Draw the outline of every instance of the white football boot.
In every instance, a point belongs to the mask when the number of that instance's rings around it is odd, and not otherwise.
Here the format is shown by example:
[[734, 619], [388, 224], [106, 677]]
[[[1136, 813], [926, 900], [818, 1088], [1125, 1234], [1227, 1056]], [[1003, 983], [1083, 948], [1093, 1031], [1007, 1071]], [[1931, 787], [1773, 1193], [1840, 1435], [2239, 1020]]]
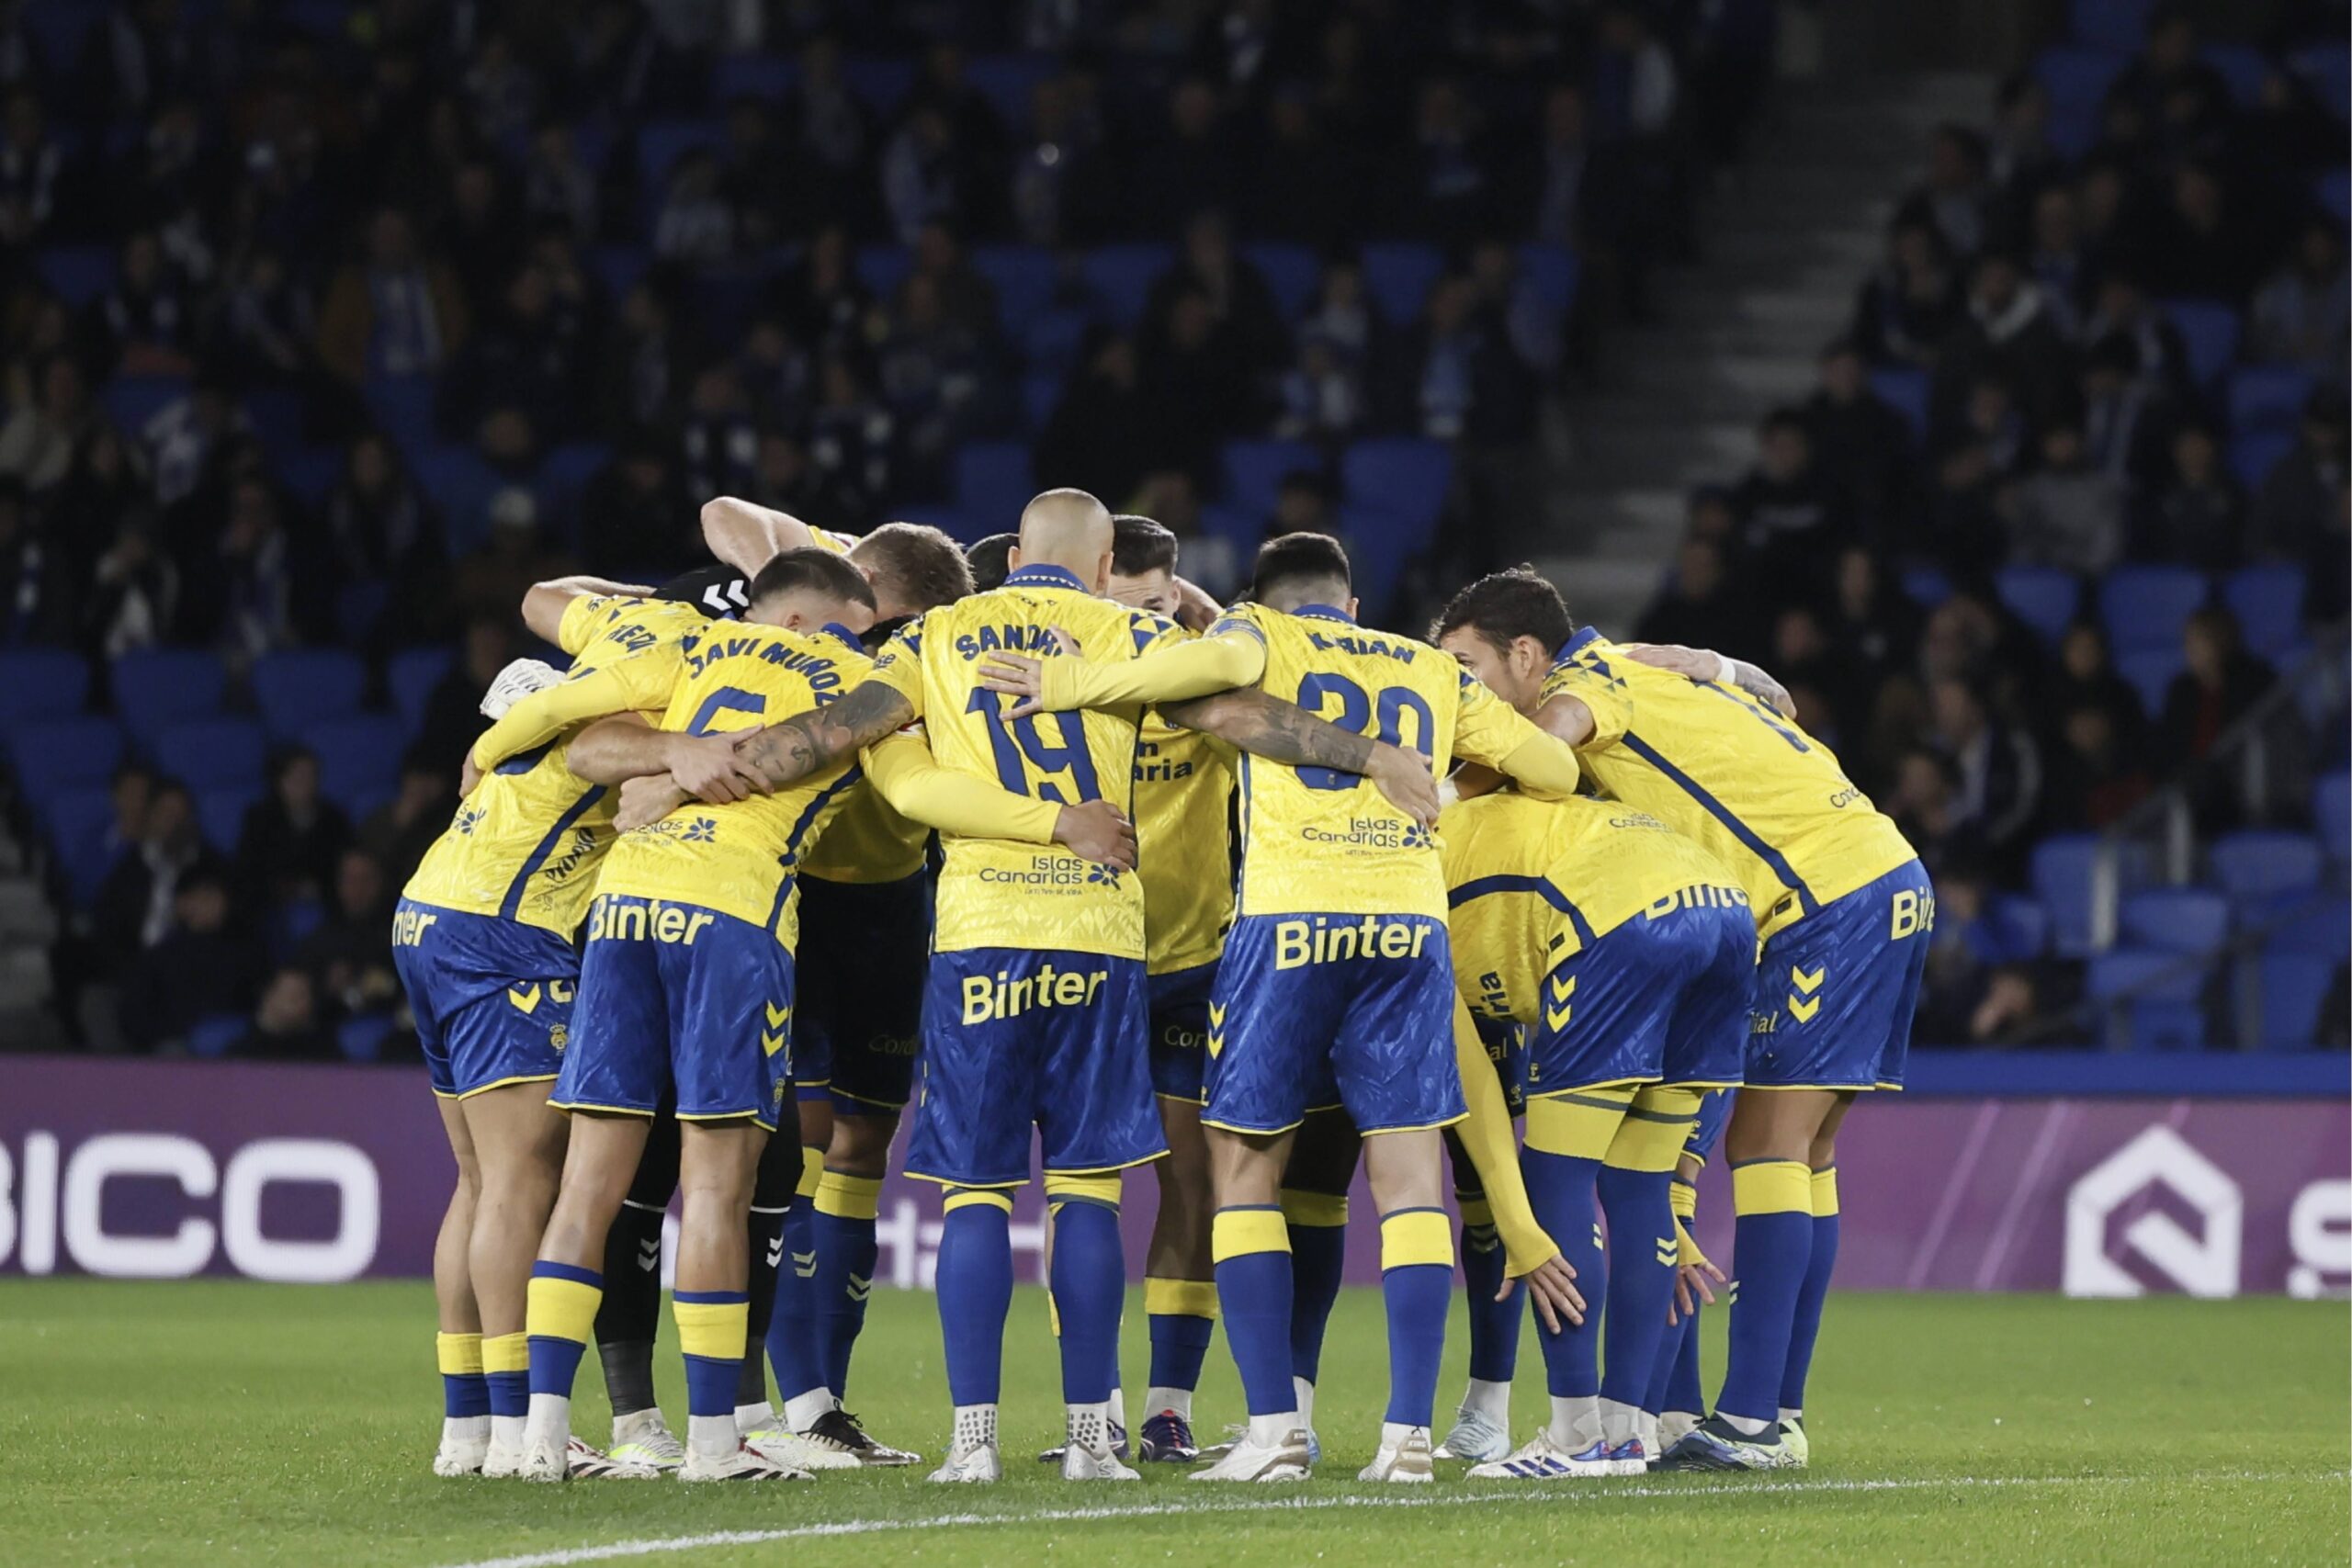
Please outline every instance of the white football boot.
[[1382, 1441], [1372, 1463], [1358, 1472], [1359, 1481], [1395, 1483], [1429, 1483], [1434, 1481], [1430, 1429], [1421, 1426], [1407, 1427], [1384, 1423]]
[[1061, 1477], [1067, 1481], [1139, 1482], [1139, 1473], [1120, 1461], [1114, 1450], [1107, 1416], [1100, 1407], [1072, 1408], [1069, 1413], [1060, 1464]]
[[742, 1481], [805, 1481], [813, 1479], [810, 1472], [775, 1463], [745, 1446], [740, 1445], [729, 1451], [702, 1450], [689, 1447], [684, 1461], [673, 1473], [681, 1483]]
[[659, 1408], [649, 1408], [616, 1417], [613, 1426], [613, 1442], [605, 1456], [616, 1465], [649, 1469], [660, 1472], [678, 1470], [685, 1459], [685, 1444], [669, 1428]]
[[1194, 1482], [1223, 1483], [1270, 1483], [1305, 1480], [1311, 1472], [1308, 1431], [1303, 1427], [1290, 1427], [1276, 1442], [1259, 1443], [1246, 1427], [1214, 1464], [1191, 1473], [1188, 1479]]
[[442, 1478], [480, 1474], [490, 1447], [489, 1416], [446, 1418], [442, 1436], [431, 1467], [434, 1474]]

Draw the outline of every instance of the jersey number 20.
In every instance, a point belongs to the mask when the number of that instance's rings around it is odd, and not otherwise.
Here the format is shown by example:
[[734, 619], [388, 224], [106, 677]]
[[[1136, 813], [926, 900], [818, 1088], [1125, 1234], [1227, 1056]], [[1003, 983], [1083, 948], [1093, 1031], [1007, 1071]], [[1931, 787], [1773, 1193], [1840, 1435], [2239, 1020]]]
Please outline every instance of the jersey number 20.
[[[1387, 744], [1408, 745], [1428, 759], [1432, 753], [1433, 716], [1425, 700], [1410, 688], [1399, 686], [1382, 688], [1374, 698], [1346, 676], [1317, 672], [1302, 678], [1295, 701], [1303, 710], [1357, 734], [1368, 733], [1377, 714], [1376, 739]], [[1295, 770], [1299, 780], [1309, 788], [1334, 791], [1351, 789], [1362, 782], [1362, 774], [1323, 767], [1299, 766]], [[1337, 698], [1340, 706], [1337, 716], [1323, 713], [1326, 698]], [[1404, 717], [1409, 713], [1415, 719], [1409, 741], [1404, 736]]]

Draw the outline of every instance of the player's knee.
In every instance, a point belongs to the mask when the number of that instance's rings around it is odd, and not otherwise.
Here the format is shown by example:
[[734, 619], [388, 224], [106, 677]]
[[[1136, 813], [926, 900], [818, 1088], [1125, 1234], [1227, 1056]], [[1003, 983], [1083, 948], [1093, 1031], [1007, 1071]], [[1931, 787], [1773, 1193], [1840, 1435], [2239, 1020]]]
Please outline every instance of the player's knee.
[[896, 1116], [836, 1116], [824, 1158], [824, 1168], [860, 1178], [878, 1179], [884, 1176], [890, 1145], [898, 1124]]

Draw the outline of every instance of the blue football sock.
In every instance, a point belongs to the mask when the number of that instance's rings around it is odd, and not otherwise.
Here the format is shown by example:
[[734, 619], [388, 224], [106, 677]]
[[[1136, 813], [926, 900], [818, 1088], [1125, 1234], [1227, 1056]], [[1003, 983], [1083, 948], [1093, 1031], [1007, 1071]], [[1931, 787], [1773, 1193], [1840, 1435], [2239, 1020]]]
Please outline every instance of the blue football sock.
[[1607, 1293], [1608, 1269], [1595, 1219], [1595, 1194], [1600, 1159], [1545, 1153], [1530, 1147], [1522, 1150], [1522, 1169], [1536, 1220], [1560, 1247], [1567, 1262], [1577, 1270], [1577, 1285], [1587, 1304], [1583, 1325], [1565, 1325], [1558, 1335], [1538, 1330], [1546, 1367], [1548, 1393], [1554, 1397], [1591, 1397], [1600, 1393], [1599, 1342]]
[[1293, 1290], [1289, 1335], [1292, 1374], [1312, 1384], [1318, 1381], [1320, 1355], [1329, 1317], [1336, 1303], [1344, 1269], [1347, 1198], [1285, 1189], [1282, 1202], [1291, 1258]]
[[830, 1386], [820, 1352], [820, 1318], [822, 1305], [818, 1292], [820, 1255], [812, 1183], [810, 1192], [797, 1192], [783, 1226], [784, 1253], [780, 1264], [766, 1342], [779, 1402]]
[[1669, 1200], [1670, 1172], [1638, 1171], [1604, 1165], [1598, 1178], [1598, 1192], [1615, 1255], [1609, 1265], [1605, 1317], [1608, 1325], [1606, 1367], [1600, 1391], [1603, 1398], [1634, 1407], [1643, 1406], [1657, 1361], [1659, 1343], [1667, 1332], [1666, 1314], [1673, 1297], [1678, 1245]]
[[1508, 1258], [1483, 1195], [1457, 1193], [1464, 1223], [1460, 1259], [1465, 1285], [1469, 1338], [1468, 1377], [1480, 1382], [1508, 1384], [1513, 1380], [1527, 1294], [1523, 1287], [1515, 1283], [1504, 1301], [1495, 1300], [1507, 1280]]
[[1768, 1425], [1776, 1421], [1797, 1303], [1809, 1267], [1814, 1224], [1810, 1195], [1810, 1171], [1802, 1160], [1758, 1160], [1732, 1166], [1736, 1221], [1734, 1267], [1738, 1291], [1732, 1306], [1727, 1364], [1716, 1410], [1722, 1414]]
[[[604, 1281], [599, 1271], [540, 1259], [533, 1264], [526, 1296], [526, 1394], [571, 1395], [578, 1367], [591, 1337]], [[501, 1378], [514, 1371], [510, 1346], [514, 1337], [509, 1335], [484, 1341], [484, 1360], [492, 1383], [492, 1411], [497, 1414], [502, 1398]]]
[[[1116, 1202], [1058, 1194], [1053, 1204], [1054, 1232], [1049, 1286], [1059, 1315], [1063, 1388], [1066, 1404], [1098, 1404], [1107, 1401], [1117, 1380], [1117, 1342], [1124, 1295], [1125, 1269]], [[1102, 1179], [1116, 1193], [1117, 1178]], [[1048, 1192], [1053, 1194], [1057, 1179], [1048, 1177]]]
[[690, 1416], [700, 1417], [731, 1416], [735, 1409], [739, 1375], [746, 1347], [749, 1310], [746, 1292], [675, 1292], [673, 1295], [673, 1310], [684, 1355]]
[[479, 1332], [436, 1333], [436, 1359], [445, 1388], [445, 1418], [455, 1419], [486, 1416], [492, 1413], [490, 1391], [483, 1365], [482, 1337]]
[[944, 1357], [952, 1401], [956, 1406], [996, 1404], [1000, 1396], [1003, 1332], [1012, 1293], [1012, 1265], [1009, 1229], [1011, 1199], [1001, 1192], [951, 1190], [947, 1197], [935, 1272], [935, 1290], [944, 1338]]
[[1692, 1413], [1704, 1412], [1703, 1393], [1700, 1377], [1697, 1332], [1698, 1304], [1694, 1302], [1691, 1314], [1668, 1327], [1660, 1344], [1643, 1408], [1654, 1415], [1671, 1410]]
[[1205, 1352], [1214, 1336], [1216, 1292], [1214, 1282], [1147, 1278], [1144, 1290], [1150, 1346], [1148, 1387], [1189, 1391], [1197, 1389]]
[[1390, 1395], [1385, 1421], [1412, 1427], [1428, 1427], [1431, 1421], [1449, 1306], [1453, 1266], [1451, 1224], [1443, 1209], [1419, 1208], [1396, 1210], [1382, 1216], [1382, 1277], [1390, 1365]]
[[845, 1397], [849, 1365], [856, 1340], [863, 1331], [878, 1250], [876, 1217], [880, 1180], [828, 1170], [821, 1176], [812, 1207], [811, 1227], [817, 1256], [813, 1294], [818, 1305], [816, 1346], [825, 1385], [838, 1397]]
[[1276, 1416], [1297, 1409], [1297, 1399], [1293, 1386], [1294, 1261], [1280, 1208], [1270, 1206], [1238, 1206], [1218, 1210], [1213, 1221], [1213, 1252], [1216, 1284], [1229, 1346], [1241, 1377], [1250, 1416]]
[[1789, 1350], [1780, 1393], [1780, 1404], [1782, 1409], [1800, 1410], [1804, 1407], [1805, 1386], [1838, 1246], [1839, 1227], [1835, 1167], [1827, 1167], [1812, 1173], [1813, 1216], [1811, 1251], [1793, 1314]]

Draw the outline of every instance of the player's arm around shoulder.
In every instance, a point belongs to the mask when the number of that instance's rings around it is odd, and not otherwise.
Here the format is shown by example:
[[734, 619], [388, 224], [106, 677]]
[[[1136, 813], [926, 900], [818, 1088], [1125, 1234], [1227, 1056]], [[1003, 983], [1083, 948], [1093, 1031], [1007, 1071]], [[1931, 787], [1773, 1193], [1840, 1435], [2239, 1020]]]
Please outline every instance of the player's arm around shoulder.
[[1484, 765], [1516, 782], [1527, 795], [1555, 800], [1574, 794], [1581, 772], [1571, 742], [1521, 716], [1466, 671], [1461, 673], [1453, 746], [1455, 752], [1471, 762]]
[[582, 574], [537, 582], [526, 590], [520, 608], [523, 620], [534, 636], [575, 656], [591, 637], [596, 602], [615, 597], [648, 597], [653, 591], [650, 586], [627, 584]]
[[1146, 612], [1126, 612], [1127, 647], [1091, 650], [1057, 629], [1060, 657], [1042, 660], [1011, 652], [993, 653], [978, 668], [981, 685], [1019, 698], [1007, 716], [1015, 718], [1040, 712], [1176, 702], [1256, 683], [1264, 675], [1267, 649], [1263, 632], [1230, 612], [1201, 636], [1189, 638], [1175, 623]]

